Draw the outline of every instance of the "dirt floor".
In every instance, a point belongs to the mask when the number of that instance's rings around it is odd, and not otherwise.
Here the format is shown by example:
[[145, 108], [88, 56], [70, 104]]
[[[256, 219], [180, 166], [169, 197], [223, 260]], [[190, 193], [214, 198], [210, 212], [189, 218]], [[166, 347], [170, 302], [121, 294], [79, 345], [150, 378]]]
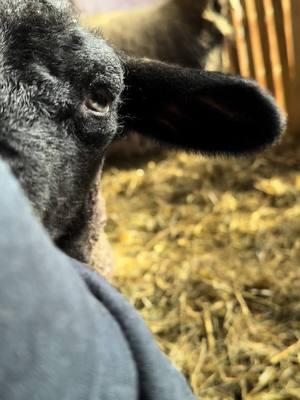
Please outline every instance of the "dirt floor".
[[264, 400], [287, 399], [300, 399], [300, 145], [284, 145], [261, 156], [235, 160], [206, 160], [197, 156], [175, 153], [129, 167], [108, 166], [104, 175], [103, 187], [109, 215], [108, 232], [114, 247], [117, 265], [113, 281], [142, 314], [164, 350], [188, 378], [196, 394], [203, 399], [257, 399]]

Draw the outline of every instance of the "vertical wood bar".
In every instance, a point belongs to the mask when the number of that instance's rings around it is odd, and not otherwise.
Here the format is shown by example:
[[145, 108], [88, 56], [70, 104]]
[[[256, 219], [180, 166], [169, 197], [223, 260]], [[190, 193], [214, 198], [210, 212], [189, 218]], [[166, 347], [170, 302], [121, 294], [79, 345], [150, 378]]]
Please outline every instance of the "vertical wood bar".
[[284, 40], [284, 38], [278, 39], [277, 32], [275, 22], [275, 16], [274, 11], [273, 4], [272, 0], [263, 0], [265, 11], [267, 31], [270, 45], [270, 53], [272, 61], [272, 72], [274, 84], [274, 93], [277, 100], [282, 109], [286, 109], [286, 102], [284, 90], [282, 64], [280, 56], [280, 52], [279, 47], [278, 40]]
[[[239, 59], [236, 42], [236, 36], [234, 33], [234, 35], [225, 39], [224, 52], [223, 50], [224, 55], [223, 56], [225, 60], [225, 71], [236, 74], [241, 74], [240, 69]], [[233, 12], [234, 12], [229, 2], [229, 1], [225, 3], [223, 1], [224, 13], [225, 17], [227, 18], [231, 26], [233, 27]], [[226, 65], [226, 61], [228, 62], [228, 65]]]
[[291, 97], [289, 114], [290, 120], [290, 129], [292, 134], [296, 135], [300, 135], [300, 75], [300, 0], [291, 0], [291, 15], [293, 23], [292, 24], [292, 35], [294, 50], [294, 69], [292, 70], [291, 93]]
[[270, 48], [270, 43], [267, 26], [266, 14], [264, 4], [262, 0], [255, 0], [258, 17], [258, 28], [262, 47], [264, 63], [265, 67], [267, 84], [268, 89], [273, 93], [275, 92], [272, 70], [272, 62]]
[[251, 48], [253, 56], [255, 67], [255, 78], [262, 86], [266, 87], [267, 85], [266, 72], [264, 63], [262, 46], [258, 28], [258, 19], [256, 7], [254, 0], [245, 0], [245, 10], [249, 25]]
[[[282, 81], [285, 100], [285, 110], [288, 111], [289, 107], [290, 88], [291, 84], [289, 69], [288, 56], [288, 50], [289, 44], [286, 39], [285, 32], [285, 26], [284, 13], [282, 5], [282, 1], [272, 0], [273, 4], [274, 14], [275, 28], [275, 32], [277, 36], [277, 41], [280, 61], [282, 73], [281, 76]], [[289, 25], [293, 24], [290, 20]]]
[[249, 62], [250, 72], [250, 77], [255, 77], [255, 60], [253, 56], [251, 41], [251, 34], [249, 26], [249, 22], [246, 11], [246, 7], [245, 2], [247, 0], [239, 0], [241, 5], [242, 5], [243, 13], [244, 16], [243, 21], [245, 33], [245, 39]]
[[289, 79], [292, 80], [294, 79], [295, 69], [295, 52], [294, 48], [295, 46], [293, 36], [293, 26], [292, 9], [291, 0], [281, 0], [283, 16], [283, 20], [285, 39], [287, 46], [287, 57], [289, 69]]
[[238, 57], [239, 65], [239, 72], [242, 76], [247, 77], [251, 76], [248, 52], [246, 42], [246, 38], [243, 20], [243, 11], [239, 1], [234, 1], [236, 2], [231, 2], [230, 12], [232, 24], [235, 32], [236, 44], [236, 48]]

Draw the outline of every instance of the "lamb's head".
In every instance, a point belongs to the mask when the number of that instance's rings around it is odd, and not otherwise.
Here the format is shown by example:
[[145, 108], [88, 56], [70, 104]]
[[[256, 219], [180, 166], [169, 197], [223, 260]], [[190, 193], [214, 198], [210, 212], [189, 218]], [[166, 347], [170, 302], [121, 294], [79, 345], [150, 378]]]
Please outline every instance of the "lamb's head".
[[61, 1], [13, 0], [0, 1], [0, 153], [9, 163], [14, 173], [20, 181], [41, 220], [48, 229], [52, 237], [61, 247], [68, 246], [71, 236], [77, 236], [88, 217], [81, 217], [90, 213], [89, 189], [99, 170], [105, 150], [115, 134], [118, 126], [117, 117], [117, 110], [121, 92], [123, 88], [123, 73], [120, 59], [111, 48], [100, 38], [80, 28], [70, 11], [67, 4]]
[[88, 227], [93, 207], [91, 189], [102, 164], [106, 148], [121, 129], [125, 132], [132, 129], [174, 146], [212, 154], [231, 154], [236, 155], [260, 149], [273, 142], [282, 131], [283, 120], [272, 99], [260, 90], [257, 85], [240, 78], [171, 66], [147, 60], [136, 60], [117, 53], [100, 37], [81, 28], [66, 2], [58, 0], [0, 0], [0, 156], [8, 162], [31, 201], [37, 214], [56, 243], [69, 254], [83, 260], [87, 259], [83, 241], [89, 237], [84, 233]]

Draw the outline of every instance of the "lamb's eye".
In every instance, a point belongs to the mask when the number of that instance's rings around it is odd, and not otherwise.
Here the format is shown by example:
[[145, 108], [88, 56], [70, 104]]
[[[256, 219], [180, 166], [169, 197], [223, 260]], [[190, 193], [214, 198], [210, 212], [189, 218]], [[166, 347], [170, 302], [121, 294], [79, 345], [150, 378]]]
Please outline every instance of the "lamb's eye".
[[103, 116], [107, 115], [110, 111], [113, 100], [110, 92], [104, 88], [101, 88], [96, 90], [92, 93], [90, 95], [86, 100], [85, 103], [85, 107], [96, 116]]

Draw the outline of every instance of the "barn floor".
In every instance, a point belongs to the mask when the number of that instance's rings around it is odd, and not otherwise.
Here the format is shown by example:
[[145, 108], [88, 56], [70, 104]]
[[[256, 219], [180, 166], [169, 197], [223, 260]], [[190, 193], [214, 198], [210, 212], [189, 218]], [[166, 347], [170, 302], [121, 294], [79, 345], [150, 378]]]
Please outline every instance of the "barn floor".
[[117, 263], [114, 282], [142, 314], [164, 350], [188, 378], [196, 394], [203, 399], [257, 399], [264, 400], [287, 399], [300, 399], [300, 146], [286, 144], [261, 156], [236, 160], [205, 160], [194, 155], [174, 154], [131, 166], [107, 166], [103, 186], [109, 217], [108, 232], [114, 247]]

